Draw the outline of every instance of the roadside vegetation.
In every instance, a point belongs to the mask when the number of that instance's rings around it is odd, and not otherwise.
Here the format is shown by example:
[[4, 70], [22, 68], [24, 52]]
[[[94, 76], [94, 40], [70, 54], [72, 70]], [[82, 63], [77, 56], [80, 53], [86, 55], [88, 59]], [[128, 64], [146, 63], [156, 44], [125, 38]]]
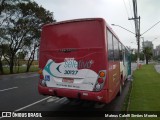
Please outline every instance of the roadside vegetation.
[[[128, 96], [130, 96], [129, 100], [127, 97], [127, 101], [124, 103], [128, 102], [128, 105], [124, 104], [126, 106], [122, 108], [124, 109], [122, 110], [126, 111], [128, 106], [128, 111], [139, 111], [137, 112], [144, 111], [160, 111], [160, 104], [159, 100], [160, 96], [160, 74], [156, 72], [156, 71], [153, 64], [148, 64], [150, 65], [143, 65], [143, 67], [142, 68], [135, 71], [133, 75], [134, 81], [133, 79], [132, 88]], [[155, 120], [160, 118], [137, 118], [138, 119], [147, 119], [151, 120], [149, 119]], [[136, 118], [129, 118], [129, 120], [131, 119], [135, 120]]]
[[[21, 73], [25, 73], [27, 70], [27, 60], [21, 60], [17, 63], [19, 64], [14, 64], [17, 66], [13, 66], [13, 74]], [[38, 61], [33, 60], [35, 61], [32, 62], [32, 66], [31, 64], [30, 68], [28, 72], [37, 72], [39, 68], [38, 65]], [[10, 69], [9, 65], [5, 62], [3, 60], [3, 73], [4, 75], [9, 74], [10, 74]]]
[[[10, 74], [15, 73], [16, 66], [20, 66], [19, 63], [20, 60], [27, 60], [26, 67], [26, 72], [30, 72], [30, 68], [33, 64], [32, 63], [35, 59], [36, 58], [36, 54], [39, 48], [40, 36], [41, 29], [44, 24], [55, 22], [53, 15], [53, 13], [45, 9], [32, 0], [1, 0], [0, 3], [0, 74], [5, 74], [6, 68], [5, 68], [7, 65], [7, 72], [9, 66], [9, 72]], [[20, 68], [22, 67], [17, 67]]]
[[145, 65], [140, 69], [135, 71], [133, 77], [134, 77], [132, 89], [131, 94], [129, 109], [129, 111], [160, 111], [160, 104], [159, 100], [160, 96], [160, 92], [157, 91], [160, 91], [160, 74], [156, 72], [156, 71], [153, 65]]
[[[27, 68], [27, 66], [21, 66], [17, 67], [17, 66], [13, 68], [13, 73], [25, 73]], [[29, 70], [29, 72], [35, 72], [39, 70], [37, 69], [39, 69], [37, 65], [32, 65]], [[10, 74], [10, 72], [9, 67], [3, 67], [4, 73], [5, 74]]]

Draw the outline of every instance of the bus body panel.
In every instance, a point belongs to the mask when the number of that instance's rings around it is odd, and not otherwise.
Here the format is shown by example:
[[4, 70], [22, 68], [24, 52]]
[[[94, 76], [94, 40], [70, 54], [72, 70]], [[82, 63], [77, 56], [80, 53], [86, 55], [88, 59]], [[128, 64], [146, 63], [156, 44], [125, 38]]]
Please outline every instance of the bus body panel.
[[104, 82], [104, 86], [101, 91], [95, 91], [95, 86], [97, 82], [99, 71], [103, 70], [107, 73], [107, 59], [106, 54], [107, 44], [105, 40], [105, 23], [103, 19], [93, 19], [91, 20], [79, 21], [75, 21], [56, 24], [44, 26], [42, 32], [41, 37], [40, 54], [39, 67], [43, 70], [43, 74], [46, 85], [44, 88], [40, 83], [38, 87], [39, 89], [39, 93], [46, 95], [50, 95], [63, 96], [71, 98], [78, 98], [96, 101], [107, 102], [108, 100], [108, 92], [106, 87], [107, 81], [107, 74], [106, 76]]
[[110, 102], [112, 100], [109, 100], [108, 95], [108, 94], [107, 90], [102, 90], [99, 92], [86, 91], [82, 90], [70, 89], [59, 88], [55, 88], [51, 87], [52, 88], [42, 87], [39, 83], [38, 87], [39, 93], [43, 95], [48, 95], [53, 96], [64, 97], [64, 96], [68, 98], [72, 98], [86, 100], [101, 102], [106, 103]]
[[109, 62], [109, 68], [108, 66], [109, 70], [109, 73], [108, 71], [109, 75], [108, 74], [109, 78], [109, 84], [108, 82], [109, 88], [109, 99], [113, 100], [111, 99], [115, 98], [116, 95], [119, 90], [120, 82], [120, 74], [119, 69], [120, 71], [120, 66], [119, 61], [115, 62]]
[[[64, 97], [72, 98], [76, 98], [107, 103], [114, 99], [119, 90], [121, 84], [120, 79], [121, 81], [121, 69], [123, 72], [125, 71], [119, 61], [109, 62], [108, 59], [108, 49], [107, 34], [106, 36], [107, 31], [106, 24], [104, 20], [99, 18], [89, 19], [75, 20], [63, 22], [57, 22], [59, 23], [45, 25], [42, 30], [41, 36], [40, 49], [40, 53], [39, 66], [42, 71], [42, 75], [40, 77], [38, 88], [39, 93], [43, 95], [48, 95]], [[104, 74], [104, 76], [100, 76], [101, 71]]]

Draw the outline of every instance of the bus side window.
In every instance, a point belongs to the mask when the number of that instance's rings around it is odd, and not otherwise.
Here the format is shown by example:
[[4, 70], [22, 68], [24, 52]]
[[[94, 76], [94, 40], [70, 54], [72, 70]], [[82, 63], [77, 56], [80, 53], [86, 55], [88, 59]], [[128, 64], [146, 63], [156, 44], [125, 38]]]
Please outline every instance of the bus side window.
[[128, 61], [129, 54], [127, 49], [125, 49], [125, 53], [126, 57], [125, 55], [125, 61]]
[[109, 61], [113, 61], [114, 59], [114, 55], [113, 42], [112, 37], [113, 37], [111, 32], [108, 30], [107, 29], [108, 42], [108, 59]]
[[125, 65], [125, 48], [122, 44], [122, 55], [123, 65]]
[[123, 44], [119, 43], [119, 48], [120, 60], [121, 62], [123, 60], [123, 56], [122, 45]]
[[117, 39], [114, 37], [113, 38], [114, 50], [114, 60], [117, 61], [119, 60], [119, 44], [117, 43], [119, 43]]

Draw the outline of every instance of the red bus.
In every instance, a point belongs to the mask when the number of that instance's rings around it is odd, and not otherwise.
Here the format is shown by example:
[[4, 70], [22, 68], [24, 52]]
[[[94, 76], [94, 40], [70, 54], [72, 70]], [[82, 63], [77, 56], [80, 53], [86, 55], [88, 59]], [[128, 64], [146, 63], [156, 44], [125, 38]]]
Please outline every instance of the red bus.
[[39, 64], [40, 72], [39, 70], [40, 78], [38, 88], [40, 94], [54, 96], [71, 98], [108, 103], [115, 98], [116, 95], [121, 92], [123, 83], [127, 78], [130, 73], [129, 56], [129, 52], [119, 40], [110, 27], [106, 23], [104, 19], [100, 18], [93, 18], [89, 19], [82, 19], [59, 22], [54, 23], [45, 25], [42, 29], [40, 46], [39, 57]]

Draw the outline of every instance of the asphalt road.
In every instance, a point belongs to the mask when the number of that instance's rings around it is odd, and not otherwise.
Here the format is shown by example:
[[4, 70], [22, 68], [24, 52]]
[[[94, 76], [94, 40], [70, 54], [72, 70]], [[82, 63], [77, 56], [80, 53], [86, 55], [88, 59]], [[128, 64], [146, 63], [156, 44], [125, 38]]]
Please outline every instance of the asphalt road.
[[[51, 111], [54, 113], [50, 113], [53, 114], [55, 113], [53, 111], [59, 111], [60, 115], [63, 111], [72, 112], [82, 112], [82, 116], [84, 120], [85, 117], [83, 117], [83, 113], [90, 112], [90, 114], [95, 113], [95, 111], [101, 112], [102, 111], [107, 111], [105, 112], [112, 111], [121, 111], [122, 106], [124, 102], [125, 96], [127, 95], [131, 81], [126, 81], [124, 86], [123, 87], [122, 95], [121, 96], [117, 96], [111, 103], [107, 104], [100, 104], [92, 102], [76, 100], [71, 101], [64, 97], [62, 98], [55, 97], [49, 96], [45, 96], [39, 95], [37, 87], [38, 83], [38, 74], [34, 73], [28, 73], [28, 74], [8, 75], [4, 76], [0, 76], [0, 110], [1, 112], [10, 111], [14, 112], [17, 111], [21, 112], [30, 111], [34, 112]], [[64, 119], [66, 120], [70, 120], [73, 118], [58, 117], [54, 117], [54, 119], [58, 119], [60, 120]], [[4, 120], [9, 118], [0, 117], [0, 119]], [[106, 120], [108, 118], [102, 117], [98, 119], [104, 119]], [[96, 119], [98, 118], [88, 118], [88, 117], [85, 119]], [[135, 69], [134, 65], [132, 65], [132, 69]], [[11, 118], [12, 120], [15, 119], [19, 119], [17, 118]], [[81, 117], [77, 118], [75, 119], [81, 119]], [[47, 119], [45, 118], [40, 118], [43, 119]]]

